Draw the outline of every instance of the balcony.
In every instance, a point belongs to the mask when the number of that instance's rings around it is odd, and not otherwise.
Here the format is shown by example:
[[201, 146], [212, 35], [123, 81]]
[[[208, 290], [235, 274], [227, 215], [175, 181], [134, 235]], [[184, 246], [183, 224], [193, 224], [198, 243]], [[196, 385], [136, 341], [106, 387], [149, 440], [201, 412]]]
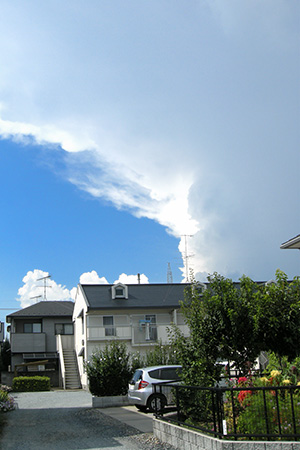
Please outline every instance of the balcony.
[[[168, 342], [168, 338], [167, 327], [171, 327], [170, 323], [156, 325], [150, 324], [139, 324], [111, 326], [91, 326], [87, 328], [87, 339], [90, 341], [108, 341], [112, 339], [131, 341], [131, 345], [148, 345], [160, 341], [164, 343]], [[188, 333], [188, 327], [185, 325], [179, 325], [178, 327], [187, 337]]]
[[131, 330], [131, 326], [125, 325], [118, 326], [91, 326], [87, 328], [87, 336], [88, 340], [108, 340], [113, 337], [118, 338], [122, 340], [131, 340], [132, 336]]
[[12, 353], [43, 353], [47, 351], [46, 346], [46, 333], [11, 333], [11, 349]]

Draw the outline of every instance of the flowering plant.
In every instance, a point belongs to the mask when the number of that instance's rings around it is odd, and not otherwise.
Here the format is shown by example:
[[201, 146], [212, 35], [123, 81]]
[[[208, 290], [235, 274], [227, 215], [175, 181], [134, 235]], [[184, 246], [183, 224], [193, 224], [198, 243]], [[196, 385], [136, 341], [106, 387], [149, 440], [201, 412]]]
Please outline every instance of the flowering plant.
[[9, 395], [7, 391], [0, 390], [0, 412], [5, 412], [13, 410], [16, 406], [14, 400], [14, 398]]
[[[280, 435], [282, 439], [288, 439], [295, 431], [300, 434], [300, 359], [298, 358], [291, 362], [284, 358], [280, 362], [271, 354], [271, 363], [263, 377], [245, 376], [241, 377], [236, 380], [231, 379], [229, 383], [233, 390], [228, 391], [227, 396], [227, 400], [224, 404], [224, 410], [227, 426], [228, 433], [234, 432], [246, 435], [261, 434], [267, 433]], [[268, 388], [262, 391], [262, 387]]]

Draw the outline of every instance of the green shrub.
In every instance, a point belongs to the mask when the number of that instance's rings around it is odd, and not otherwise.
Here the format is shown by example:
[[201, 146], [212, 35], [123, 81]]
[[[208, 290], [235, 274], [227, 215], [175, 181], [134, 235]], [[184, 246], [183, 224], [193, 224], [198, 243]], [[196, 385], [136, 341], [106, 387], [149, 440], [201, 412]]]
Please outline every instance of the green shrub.
[[21, 376], [19, 377], [15, 377], [13, 380], [12, 388], [14, 392], [25, 392], [46, 391], [50, 391], [50, 378], [48, 377], [34, 376], [35, 377]]
[[163, 345], [161, 341], [158, 341], [153, 347], [150, 351], [146, 353], [144, 363], [144, 367], [154, 366], [161, 365], [167, 365], [178, 364], [179, 362], [173, 347], [172, 345]]
[[89, 388], [91, 393], [96, 396], [114, 396], [127, 394], [128, 385], [131, 375], [130, 364], [129, 362], [130, 356], [127, 352], [125, 343], [113, 341], [106, 345], [103, 349], [99, 348], [92, 356], [90, 361], [85, 365], [89, 382]]

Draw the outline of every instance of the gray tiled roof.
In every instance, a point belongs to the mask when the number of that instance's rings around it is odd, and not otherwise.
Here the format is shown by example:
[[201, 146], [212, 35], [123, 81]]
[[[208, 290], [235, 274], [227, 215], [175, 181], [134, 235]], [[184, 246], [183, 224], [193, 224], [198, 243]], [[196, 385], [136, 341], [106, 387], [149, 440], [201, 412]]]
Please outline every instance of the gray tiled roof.
[[25, 317], [41, 317], [48, 316], [46, 317], [53, 316], [51, 317], [58, 316], [72, 316], [74, 307], [74, 303], [71, 301], [42, 301], [35, 304], [20, 310], [7, 316], [7, 318], [12, 317], [12, 318]]
[[80, 285], [82, 289], [89, 308], [90, 309], [134, 309], [157, 308], [179, 308], [179, 301], [184, 301], [184, 289], [189, 285], [181, 283], [179, 284], [142, 284], [128, 285], [128, 299], [121, 298], [116, 299], [112, 299], [112, 285]]

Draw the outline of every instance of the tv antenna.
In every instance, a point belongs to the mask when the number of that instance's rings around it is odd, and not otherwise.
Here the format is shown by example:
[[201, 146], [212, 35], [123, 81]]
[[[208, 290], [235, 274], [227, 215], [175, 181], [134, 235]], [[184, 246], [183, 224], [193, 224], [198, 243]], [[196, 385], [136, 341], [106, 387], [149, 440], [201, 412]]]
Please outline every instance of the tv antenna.
[[36, 295], [38, 296], [30, 297], [30, 299], [35, 299], [40, 298], [43, 296], [41, 295]]
[[[46, 289], [48, 288], [52, 288], [52, 286], [47, 285], [47, 278], [48, 280], [51, 276], [50, 274], [44, 277], [42, 277], [36, 280], [39, 281], [44, 280], [44, 286], [43, 284], [44, 290], [44, 295], [43, 300], [45, 301], [47, 300], [46, 295]], [[38, 296], [36, 297], [42, 297], [40, 296], [42, 295]]]
[[193, 254], [188, 254], [188, 249], [187, 238], [191, 238], [194, 236], [192, 235], [181, 235], [181, 237], [184, 237], [185, 243], [185, 250], [183, 259], [184, 259], [186, 271], [186, 282], [189, 282], [189, 258], [193, 257], [195, 255]]

